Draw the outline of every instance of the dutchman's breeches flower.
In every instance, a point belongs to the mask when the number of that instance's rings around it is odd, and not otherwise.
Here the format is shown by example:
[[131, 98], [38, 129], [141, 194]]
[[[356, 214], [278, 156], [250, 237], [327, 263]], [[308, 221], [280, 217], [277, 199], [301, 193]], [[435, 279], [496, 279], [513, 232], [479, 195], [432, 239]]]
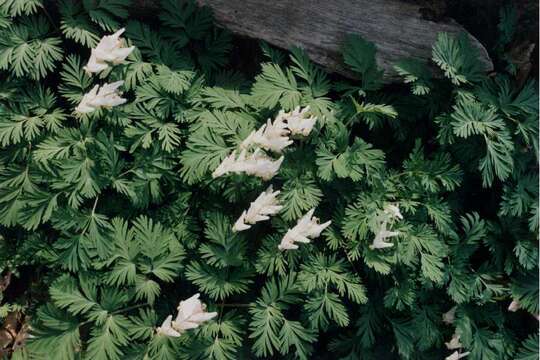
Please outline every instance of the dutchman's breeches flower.
[[381, 215], [378, 215], [376, 221], [376, 228], [375, 237], [372, 244], [369, 247], [372, 249], [382, 249], [392, 247], [394, 244], [385, 240], [399, 235], [399, 232], [395, 231], [390, 231], [386, 228], [388, 227], [390, 222], [394, 221], [395, 219], [402, 220], [403, 218], [398, 206], [391, 204], [385, 205]]
[[314, 209], [312, 209], [302, 217], [292, 229], [289, 229], [282, 239], [281, 243], [277, 246], [279, 250], [289, 250], [298, 249], [298, 245], [294, 244], [297, 242], [304, 243], [309, 243], [311, 239], [318, 237], [324, 229], [330, 225], [332, 221], [328, 221], [322, 224], [319, 224], [319, 218], [313, 217]]
[[225, 158], [222, 162], [214, 171], [212, 175], [215, 178], [230, 173], [244, 173], [262, 178], [264, 180], [269, 180], [276, 175], [284, 159], [283, 155], [279, 160], [274, 160], [263, 153], [260, 149], [256, 149], [252, 154], [248, 154], [244, 148], [237, 159], [235, 151]]
[[174, 337], [178, 337], [187, 330], [197, 328], [200, 324], [217, 316], [217, 312], [206, 312], [206, 307], [199, 299], [200, 294], [197, 293], [188, 299], [180, 302], [178, 308], [178, 313], [174, 321], [172, 321], [172, 315], [169, 315], [164, 321], [161, 326], [156, 329], [157, 334]]
[[300, 110], [300, 107], [296, 107], [292, 112], [286, 113], [280, 112], [277, 118], [284, 118], [287, 124], [287, 127], [290, 131], [291, 135], [295, 135], [308, 136], [312, 130], [318, 118], [312, 116], [308, 117], [309, 109], [309, 105], [305, 108]]
[[249, 209], [243, 212], [233, 227], [233, 231], [242, 231], [250, 228], [252, 224], [261, 221], [268, 220], [270, 215], [276, 214], [284, 207], [279, 205], [277, 197], [280, 191], [273, 192], [272, 186], [270, 185], [265, 192], [261, 193], [254, 202], [251, 202]]
[[246, 149], [253, 145], [255, 145], [275, 153], [281, 153], [283, 149], [292, 144], [294, 142], [288, 138], [289, 131], [287, 129], [287, 124], [283, 122], [283, 119], [278, 117], [273, 123], [268, 119], [266, 124], [261, 127], [256, 131], [254, 131], [244, 140], [240, 146], [242, 149]]
[[123, 85], [124, 81], [118, 81], [110, 84], [107, 83], [99, 87], [99, 85], [95, 85], [90, 92], [86, 93], [80, 103], [75, 109], [76, 112], [84, 114], [92, 112], [100, 108], [111, 108], [118, 105], [124, 104], [127, 100], [119, 96], [118, 88]]
[[135, 48], [134, 46], [128, 47], [124, 47], [125, 43], [124, 39], [120, 38], [121, 34], [126, 30], [123, 28], [114, 33], [114, 34], [102, 37], [96, 47], [91, 50], [91, 55], [87, 65], [83, 67], [87, 74], [98, 73], [107, 69], [109, 63], [115, 65], [123, 63], [127, 57]]

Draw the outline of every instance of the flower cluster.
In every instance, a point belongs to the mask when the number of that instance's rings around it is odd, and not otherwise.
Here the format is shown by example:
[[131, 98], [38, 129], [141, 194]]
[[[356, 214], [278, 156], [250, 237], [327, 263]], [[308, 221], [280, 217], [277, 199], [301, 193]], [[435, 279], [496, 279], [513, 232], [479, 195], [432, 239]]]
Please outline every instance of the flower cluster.
[[128, 100], [119, 96], [118, 88], [123, 85], [124, 81], [118, 81], [113, 83], [107, 83], [101, 86], [95, 85], [90, 92], [86, 93], [80, 103], [75, 109], [76, 112], [81, 113], [90, 113], [102, 107], [107, 108], [123, 104]]
[[291, 135], [295, 135], [308, 136], [312, 130], [317, 120], [317, 118], [313, 116], [308, 116], [309, 110], [309, 106], [308, 106], [301, 110], [300, 107], [296, 107], [292, 112], [286, 113], [280, 112], [277, 118], [281, 117], [285, 119], [287, 123], [287, 127], [290, 131]]
[[[125, 41], [119, 37], [126, 29], [121, 29], [111, 35], [102, 37], [97, 46], [93, 49], [88, 63], [84, 68], [88, 74], [97, 73], [102, 71], [108, 68], [108, 63], [115, 65], [123, 63], [126, 57], [134, 50], [134, 46], [127, 48], [123, 47]], [[100, 108], [111, 108], [118, 105], [124, 104], [127, 100], [121, 97], [117, 89], [123, 85], [124, 81], [118, 81], [113, 83], [107, 83], [101, 86], [95, 85], [90, 92], [86, 93], [79, 104], [75, 109], [76, 112], [81, 114], [90, 113]]]
[[445, 344], [448, 350], [455, 350], [452, 354], [447, 357], [446, 356], [446, 360], [457, 360], [466, 356], [470, 353], [469, 352], [461, 353], [461, 348], [462, 350], [463, 346], [460, 341], [460, 335], [456, 332], [454, 332], [454, 334], [449, 342], [445, 342]]
[[123, 28], [114, 33], [114, 34], [102, 37], [96, 47], [91, 50], [91, 55], [87, 65], [83, 68], [87, 74], [98, 73], [107, 69], [109, 65], [108, 63], [115, 65], [123, 63], [127, 57], [135, 48], [134, 46], [128, 47], [124, 47], [125, 43], [124, 39], [120, 38], [120, 37], [126, 29]]
[[240, 146], [242, 149], [246, 149], [253, 145], [259, 146], [267, 150], [277, 153], [281, 153], [284, 148], [292, 144], [294, 142], [288, 138], [289, 131], [285, 122], [283, 116], [278, 115], [273, 124], [269, 118], [266, 123], [257, 130], [251, 132], [249, 136], [242, 142]]
[[[295, 135], [308, 136], [316, 123], [316, 117], [307, 117], [309, 106], [301, 110], [299, 106], [291, 112], [285, 113], [282, 109], [273, 122], [269, 118], [266, 123], [257, 130], [252, 132], [240, 145], [242, 151], [237, 158], [235, 150], [220, 163], [211, 176], [215, 178], [228, 173], [245, 173], [260, 177], [264, 180], [269, 180], [276, 175], [283, 160], [283, 155], [277, 160], [273, 160], [262, 152], [260, 148], [276, 153], [281, 153], [285, 148], [294, 142], [288, 138], [288, 134]], [[257, 199], [251, 203], [249, 209], [243, 212], [233, 226], [233, 231], [241, 231], [249, 229], [256, 222], [268, 220], [270, 215], [277, 213], [284, 207], [278, 204], [277, 195], [281, 192], [277, 191], [273, 192], [272, 185], [265, 192], [261, 193]], [[310, 239], [318, 237], [325, 228], [330, 225], [330, 221], [320, 225], [318, 218], [313, 217], [314, 209], [312, 209], [299, 220], [296, 226], [288, 230], [278, 247], [281, 250], [298, 249], [296, 242], [310, 243]], [[253, 146], [257, 147], [252, 154], [248, 154], [248, 149]]]
[[223, 161], [215, 170], [212, 175], [215, 178], [228, 173], [244, 173], [262, 178], [264, 180], [269, 180], [276, 175], [284, 159], [284, 157], [279, 158], [278, 160], [274, 160], [263, 153], [260, 149], [256, 149], [254, 153], [248, 154], [247, 150], [243, 149], [237, 158], [235, 150], [227, 157]]
[[298, 220], [297, 224], [291, 229], [289, 229], [282, 239], [280, 245], [278, 246], [279, 250], [285, 250], [298, 249], [298, 245], [294, 244], [297, 242], [304, 243], [309, 243], [311, 239], [318, 237], [323, 230], [331, 224], [331, 220], [319, 225], [319, 218], [313, 217], [314, 209], [312, 209]]
[[266, 123], [257, 130], [252, 132], [242, 143], [240, 146], [243, 149], [248, 149], [252, 144], [276, 153], [281, 153], [283, 149], [292, 144], [294, 141], [289, 139], [288, 135], [295, 135], [308, 136], [312, 130], [317, 120], [315, 116], [306, 117], [309, 111], [309, 105], [301, 111], [300, 107], [295, 108], [293, 111], [286, 113], [281, 109], [273, 123], [269, 118]]
[[[458, 360], [469, 355], [469, 352], [461, 353], [463, 346], [460, 341], [460, 334], [455, 331], [450, 341], [445, 343], [448, 350], [456, 350], [452, 354], [445, 358], [445, 360]], [[452, 325], [455, 321], [455, 316], [457, 308], [454, 306], [448, 311], [442, 315], [442, 320], [445, 324]]]
[[[304, 136], [308, 136], [316, 122], [316, 117], [305, 118], [309, 110], [309, 106], [301, 110], [298, 106], [294, 111], [287, 113], [280, 111], [273, 123], [269, 118], [266, 123], [257, 130], [252, 132], [240, 145], [241, 151], [240, 155], [236, 158], [236, 150], [227, 156], [215, 170], [212, 175], [215, 178], [230, 173], [245, 173], [259, 177], [267, 181], [277, 174], [284, 157], [274, 160], [262, 152], [263, 149], [276, 153], [281, 153], [285, 148], [294, 142], [288, 138], [289, 134], [298, 134]], [[255, 146], [255, 149], [253, 153], [248, 154], [248, 148]]]
[[267, 220], [269, 219], [269, 215], [273, 215], [279, 212], [283, 207], [278, 204], [277, 196], [281, 191], [276, 191], [274, 192], [271, 184], [265, 192], [261, 193], [254, 202], [251, 202], [249, 209], [243, 212], [233, 227], [233, 231], [241, 231], [249, 229], [252, 226], [247, 224], [254, 224], [257, 222]]
[[398, 236], [400, 232], [394, 231], [388, 231], [387, 226], [395, 219], [404, 219], [397, 205], [387, 204], [384, 208], [382, 215], [378, 216], [376, 219], [376, 224], [377, 232], [372, 244], [370, 246], [371, 249], [381, 249], [391, 247], [393, 246], [393, 243], [385, 241], [387, 238]]
[[157, 328], [157, 334], [174, 337], [179, 337], [185, 331], [190, 329], [197, 328], [200, 324], [213, 318], [217, 315], [217, 312], [206, 312], [206, 306], [199, 299], [200, 294], [197, 293], [187, 300], [181, 301], [178, 307], [178, 313], [174, 321], [172, 319], [172, 315], [169, 315], [164, 321], [161, 326]]

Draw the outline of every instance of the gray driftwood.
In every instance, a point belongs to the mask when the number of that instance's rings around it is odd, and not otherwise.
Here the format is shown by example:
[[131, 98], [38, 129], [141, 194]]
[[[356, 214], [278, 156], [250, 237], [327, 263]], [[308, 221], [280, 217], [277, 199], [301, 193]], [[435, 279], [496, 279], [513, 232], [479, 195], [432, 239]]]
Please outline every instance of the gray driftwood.
[[[296, 46], [305, 49], [311, 60], [332, 71], [346, 75], [350, 75], [345, 68], [340, 53], [340, 48], [347, 34], [355, 33], [375, 43], [378, 51], [377, 63], [384, 69], [388, 80], [392, 80], [396, 75], [392, 65], [399, 59], [409, 57], [426, 60], [431, 58], [431, 48], [439, 32], [459, 33], [467, 31], [453, 20], [436, 22], [423, 19], [418, 5], [398, 0], [196, 0], [201, 5], [206, 5], [212, 9], [217, 23], [235, 33], [247, 37], [262, 39], [275, 46], [286, 49]], [[493, 70], [493, 65], [486, 50], [474, 37], [469, 34], [472, 44], [478, 49], [486, 71]], [[150, 0], [138, 0], [146, 3]]]

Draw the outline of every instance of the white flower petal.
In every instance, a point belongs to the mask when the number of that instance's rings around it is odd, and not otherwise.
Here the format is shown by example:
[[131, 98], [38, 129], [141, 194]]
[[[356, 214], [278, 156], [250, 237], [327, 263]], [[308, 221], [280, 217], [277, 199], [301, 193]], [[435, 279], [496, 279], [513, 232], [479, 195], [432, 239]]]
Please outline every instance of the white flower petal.
[[276, 153], [281, 153], [283, 149], [292, 144], [294, 142], [288, 138], [287, 124], [285, 123], [283, 118], [278, 115], [273, 124], [269, 118], [266, 124], [262, 125], [257, 131], [253, 131], [242, 143], [240, 146], [242, 149], [246, 149], [253, 145], [258, 146]]
[[164, 321], [161, 326], [157, 328], [156, 333], [157, 331], [157, 334], [174, 337], [179, 337], [181, 334], [173, 328], [172, 327], [172, 315], [169, 315]]
[[388, 223], [394, 221], [391, 219], [403, 219], [399, 209], [396, 205], [388, 204], [384, 208], [382, 214], [379, 214], [376, 218], [377, 229], [373, 243], [369, 246], [371, 250], [372, 249], [382, 249], [392, 247], [394, 244], [385, 240], [389, 238], [394, 237], [399, 235], [399, 231], [390, 231], [387, 229]]
[[454, 306], [447, 312], [442, 315], [442, 319], [444, 323], [449, 324], [453, 324], [455, 320], [455, 315], [457, 308], [458, 307]]
[[251, 202], [249, 209], [243, 212], [232, 228], [235, 231], [241, 231], [250, 228], [249, 224], [255, 224], [256, 222], [268, 220], [270, 216], [279, 212], [284, 207], [277, 204], [278, 202], [277, 196], [281, 191], [273, 191], [271, 184], [267, 189], [258, 196], [255, 201]]
[[88, 63], [83, 69], [89, 74], [98, 73], [107, 69], [109, 65], [107, 63], [118, 64], [122, 64], [134, 49], [134, 46], [128, 47], [124, 47], [125, 41], [120, 38], [125, 29], [123, 28], [114, 33], [114, 34], [102, 37], [94, 49], [92, 49], [90, 58]]
[[517, 300], [513, 300], [508, 307], [508, 311], [515, 312], [521, 308], [520, 304]]
[[309, 112], [309, 106], [305, 107], [307, 108], [301, 109], [297, 107], [291, 112], [282, 114], [283, 118], [286, 120], [288, 129], [289, 129], [292, 135], [297, 135], [308, 136], [312, 130], [317, 120], [317, 117], [307, 117], [307, 113]]
[[460, 335], [456, 333], [454, 333], [454, 334], [449, 342], [445, 342], [445, 344], [448, 350], [454, 350], [459, 349], [463, 347], [461, 343], [460, 342]]
[[209, 313], [205, 311], [205, 306], [199, 299], [200, 294], [197, 293], [188, 299], [180, 302], [177, 315], [175, 321], [172, 322], [172, 328], [181, 333], [186, 330], [198, 327], [201, 323], [209, 320], [216, 316], [216, 312]]
[[81, 113], [90, 113], [102, 107], [109, 108], [123, 104], [128, 100], [121, 98], [118, 92], [118, 88], [125, 82], [119, 81], [110, 84], [105, 84], [100, 87], [97, 85], [89, 92], [83, 96], [83, 98], [79, 104], [75, 109], [76, 112]]
[[246, 211], [244, 211], [235, 223], [232, 229], [233, 229], [234, 232], [237, 232], [249, 229], [250, 227], [251, 229], [251, 225], [247, 225], [245, 222], [245, 219]]
[[331, 224], [331, 220], [319, 225], [318, 218], [313, 217], [314, 209], [312, 209], [300, 218], [295, 226], [291, 229], [289, 229], [282, 239], [280, 245], [278, 245], [278, 250], [287, 250], [296, 249], [299, 247], [295, 244], [296, 242], [303, 243], [309, 243], [311, 239], [318, 237], [323, 230]]
[[396, 205], [391, 204], [387, 204], [384, 209], [384, 211], [385, 213], [390, 215], [395, 218], [402, 220], [403, 218], [403, 217], [398, 206]]
[[262, 178], [264, 180], [269, 180], [276, 175], [284, 159], [283, 155], [279, 160], [274, 160], [266, 155], [258, 148], [253, 153], [248, 154], [246, 149], [243, 149], [237, 159], [235, 151], [222, 161], [222, 162], [214, 171], [212, 175], [215, 178], [230, 173], [244, 173]]
[[470, 353], [468, 352], [460, 354], [459, 351], [456, 351], [450, 355], [444, 359], [447, 360], [458, 360], [469, 355]]

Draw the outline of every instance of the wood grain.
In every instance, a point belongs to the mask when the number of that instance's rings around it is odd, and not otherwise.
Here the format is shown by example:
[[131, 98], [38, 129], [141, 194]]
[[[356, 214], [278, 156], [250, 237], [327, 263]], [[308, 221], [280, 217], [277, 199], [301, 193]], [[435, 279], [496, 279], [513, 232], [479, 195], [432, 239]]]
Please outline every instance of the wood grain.
[[[384, 69], [387, 80], [392, 81], [397, 77], [392, 65], [400, 59], [409, 57], [425, 60], [431, 59], [431, 49], [439, 32], [459, 33], [464, 32], [468, 34], [474, 47], [478, 49], [486, 71], [493, 70], [493, 65], [485, 48], [460, 25], [451, 19], [440, 22], [436, 22], [423, 19], [418, 5], [398, 0], [196, 0], [201, 5], [205, 5], [211, 8], [218, 24], [241, 36], [262, 39], [275, 46], [286, 49], [296, 45], [305, 49], [311, 60], [321, 65], [331, 72], [337, 72], [347, 76], [352, 75], [345, 69], [342, 59], [340, 49], [347, 34], [355, 33], [375, 43], [378, 51], [377, 62]], [[148, 4], [150, 0], [138, 0]]]

